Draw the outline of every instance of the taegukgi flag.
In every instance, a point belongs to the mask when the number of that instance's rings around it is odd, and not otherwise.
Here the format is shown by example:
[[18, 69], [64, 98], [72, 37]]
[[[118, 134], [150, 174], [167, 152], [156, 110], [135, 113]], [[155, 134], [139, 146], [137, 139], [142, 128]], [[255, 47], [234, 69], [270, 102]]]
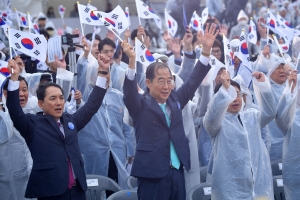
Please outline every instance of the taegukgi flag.
[[140, 0], [136, 0], [137, 11], [138, 13], [138, 17], [145, 19], [154, 19], [155, 22], [158, 27], [158, 28], [162, 29], [162, 23], [160, 19], [152, 9], [146, 4]]
[[47, 41], [43, 35], [40, 35], [29, 33], [24, 32], [9, 28], [9, 37], [10, 47], [16, 49], [21, 52], [29, 56], [37, 59], [45, 63], [46, 57], [47, 50], [46, 52], [47, 45]]
[[135, 45], [136, 61], [137, 61], [144, 65], [148, 67], [149, 65], [155, 61], [155, 60], [151, 53], [146, 47], [144, 44], [142, 44], [136, 37], [135, 41]]
[[257, 41], [257, 34], [256, 27], [255, 23], [254, 23], [252, 18], [251, 17], [250, 22], [248, 36], [248, 41], [256, 45]]
[[202, 30], [202, 18], [198, 16], [198, 15], [195, 10], [194, 12], [191, 19], [190, 23], [190, 27], [194, 29], [194, 30], [198, 32]]
[[172, 37], [175, 37], [175, 35], [178, 29], [178, 24], [176, 20], [165, 10], [165, 16], [166, 24], [168, 32], [168, 33], [172, 35]]

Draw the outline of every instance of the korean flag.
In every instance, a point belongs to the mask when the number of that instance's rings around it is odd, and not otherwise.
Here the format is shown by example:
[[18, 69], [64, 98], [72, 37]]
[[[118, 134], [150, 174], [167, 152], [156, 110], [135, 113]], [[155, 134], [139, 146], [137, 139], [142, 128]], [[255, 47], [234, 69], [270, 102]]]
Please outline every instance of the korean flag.
[[190, 23], [190, 27], [194, 29], [194, 30], [198, 32], [202, 30], [202, 18], [200, 18], [196, 12], [197, 11], [195, 11], [192, 16]]
[[153, 19], [155, 22], [158, 28], [162, 29], [162, 23], [160, 19], [156, 13], [146, 4], [143, 1], [139, 0], [135, 0], [136, 2], [137, 9], [138, 15], [138, 17], [145, 19]]
[[103, 25], [100, 19], [99, 19], [101, 15], [99, 14], [101, 13], [97, 13], [97, 11], [92, 9], [89, 7], [84, 5], [78, 4], [78, 9], [80, 21], [82, 24], [86, 24], [96, 26]]
[[43, 35], [39, 35], [20, 31], [13, 29], [9, 29], [9, 37], [10, 47], [11, 47], [27, 55], [37, 59], [43, 62], [45, 62], [46, 58], [46, 56], [47, 50], [46, 52], [47, 45], [47, 41]]
[[28, 17], [27, 19], [27, 14], [21, 12], [16, 10], [17, 19], [18, 25], [19, 27], [28, 28], [29, 26]]
[[155, 59], [152, 55], [150, 51], [146, 48], [144, 44], [142, 44], [136, 37], [135, 42], [136, 46], [135, 44], [136, 61], [137, 61], [144, 65], [148, 67], [149, 65], [155, 61]]
[[255, 22], [254, 24], [252, 17], [250, 20], [250, 23], [248, 35], [248, 41], [256, 45], [257, 41], [257, 36], [256, 27]]
[[165, 17], [167, 29], [170, 35], [171, 33], [172, 37], [175, 37], [176, 31], [177, 33], [178, 25], [175, 19], [170, 15], [169, 15], [167, 11], [165, 9]]
[[242, 30], [240, 37], [240, 43], [237, 54], [237, 57], [242, 61], [243, 65], [247, 66], [250, 70], [252, 67], [250, 61], [250, 57], [249, 55], [247, 42], [245, 37], [244, 30]]

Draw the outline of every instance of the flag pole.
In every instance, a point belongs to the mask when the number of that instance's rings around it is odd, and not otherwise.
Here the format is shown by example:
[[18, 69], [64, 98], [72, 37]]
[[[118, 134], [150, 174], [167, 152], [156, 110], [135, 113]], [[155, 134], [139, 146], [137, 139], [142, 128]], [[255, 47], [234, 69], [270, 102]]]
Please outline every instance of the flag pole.
[[168, 33], [168, 37], [171, 38], [170, 35], [168, 25], [167, 12], [166, 7], [164, 11], [165, 11], [165, 21]]
[[28, 32], [31, 33], [30, 27], [29, 24], [30, 23], [32, 22], [28, 20], [31, 20], [29, 16], [29, 12], [27, 12], [27, 16], [28, 24]]
[[[80, 23], [82, 32], [82, 36], [85, 36], [84, 31], [81, 20]], [[79, 16], [81, 16], [80, 10], [78, 7]], [[79, 5], [79, 1], [77, 1], [77, 8]], [[80, 20], [80, 17], [79, 18]]]
[[227, 48], [226, 50], [227, 46], [224, 45], [225, 41], [225, 38], [227, 41], [227, 39], [224, 33], [221, 35], [223, 35], [223, 39], [224, 53], [225, 54], [224, 57], [225, 66], [226, 72], [227, 74], [227, 67], [228, 69], [227, 64], [228, 64], [227, 61], [228, 63], [226, 52], [227, 52]]
[[[137, 4], [137, 0], [135, 0], [137, 11], [139, 23], [140, 27], [141, 25], [141, 21], [139, 13], [138, 5]], [[142, 34], [142, 42], [144, 42], [144, 38]]]
[[285, 62], [286, 65], [287, 63], [287, 62], [284, 56], [283, 57], [283, 53], [278, 41], [276, 36], [273, 34], [273, 36], [272, 34], [273, 38], [275, 41], [281, 55]]
[[20, 32], [20, 24], [18, 16], [17, 9], [15, 7], [14, 9], [17, 16], [17, 21], [19, 30]]
[[[269, 36], [268, 38], [269, 32], [269, 27], [268, 23], [269, 15], [267, 18], [267, 25], [266, 23], [267, 27], [267, 45], [269, 45]], [[269, 7], [267, 10], [267, 13], [269, 13]]]
[[[10, 55], [12, 60], [13, 59], [13, 54], [12, 54], [11, 39], [9, 38], [9, 51], [10, 51]], [[10, 35], [10, 31], [9, 30], [10, 30], [10, 27], [7, 28], [7, 31], [8, 31], [8, 35]], [[13, 68], [12, 68], [12, 75], [14, 72]], [[10, 37], [10, 36], [9, 37]]]

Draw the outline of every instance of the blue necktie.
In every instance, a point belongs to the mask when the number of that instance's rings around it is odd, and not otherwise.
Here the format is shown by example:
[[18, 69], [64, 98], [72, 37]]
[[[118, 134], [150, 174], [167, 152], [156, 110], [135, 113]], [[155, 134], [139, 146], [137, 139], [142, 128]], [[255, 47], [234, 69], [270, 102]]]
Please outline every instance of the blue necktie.
[[[180, 165], [180, 161], [175, 149], [175, 148], [173, 144], [171, 140], [170, 143], [170, 150], [171, 164], [174, 168], [179, 169]], [[166, 112], [166, 104], [159, 104], [165, 115], [166, 120], [168, 125], [169, 128], [170, 126], [170, 119], [167, 113]]]

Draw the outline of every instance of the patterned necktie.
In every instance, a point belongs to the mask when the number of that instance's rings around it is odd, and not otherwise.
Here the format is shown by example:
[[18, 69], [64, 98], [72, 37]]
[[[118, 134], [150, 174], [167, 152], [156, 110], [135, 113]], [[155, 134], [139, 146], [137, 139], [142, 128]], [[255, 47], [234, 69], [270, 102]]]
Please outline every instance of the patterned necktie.
[[[171, 164], [174, 168], [179, 169], [180, 165], [180, 161], [175, 149], [174, 145], [173, 144], [171, 140], [170, 143], [170, 150]], [[165, 115], [166, 120], [168, 125], [169, 128], [170, 126], [170, 119], [166, 111], [166, 104], [159, 104]]]
[[[68, 185], [68, 189], [71, 189], [75, 183], [75, 181], [73, 173], [71, 164], [70, 159], [69, 157], [68, 159], [68, 166], [69, 178]], [[60, 122], [57, 122], [57, 124], [60, 128]]]

